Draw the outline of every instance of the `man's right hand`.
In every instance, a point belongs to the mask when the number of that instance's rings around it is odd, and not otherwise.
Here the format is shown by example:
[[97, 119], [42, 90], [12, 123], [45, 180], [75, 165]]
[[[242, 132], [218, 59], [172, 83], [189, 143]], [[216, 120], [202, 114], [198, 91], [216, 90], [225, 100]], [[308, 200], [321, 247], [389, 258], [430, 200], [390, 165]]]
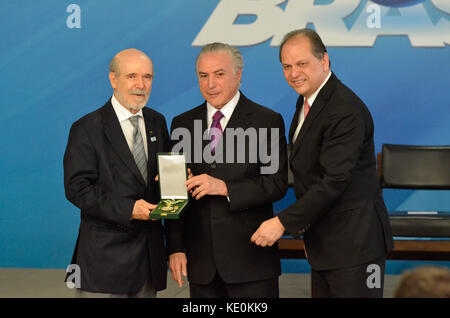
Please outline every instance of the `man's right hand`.
[[143, 220], [150, 220], [149, 215], [150, 211], [151, 211], [157, 207], [157, 205], [151, 204], [142, 199], [140, 199], [135, 202], [132, 213], [132, 219]]
[[185, 253], [181, 252], [176, 252], [178, 253], [174, 253], [169, 256], [169, 268], [171, 272], [172, 278], [177, 282], [178, 282], [180, 289], [185, 281], [183, 280], [181, 275], [182, 275], [187, 278], [187, 259]]

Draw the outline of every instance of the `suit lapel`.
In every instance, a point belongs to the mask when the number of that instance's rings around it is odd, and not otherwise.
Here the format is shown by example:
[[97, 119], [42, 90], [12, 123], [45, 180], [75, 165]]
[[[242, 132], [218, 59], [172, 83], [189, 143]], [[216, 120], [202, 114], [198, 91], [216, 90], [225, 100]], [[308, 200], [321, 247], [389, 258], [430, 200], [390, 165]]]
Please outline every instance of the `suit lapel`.
[[[209, 129], [208, 125], [207, 110], [207, 106], [205, 101], [201, 106], [196, 114], [195, 114], [193, 122], [194, 126], [191, 130], [195, 132], [193, 135], [193, 143], [197, 142], [196, 141], [195, 139], [201, 137], [202, 139], [201, 143], [202, 145], [202, 158], [203, 156], [203, 150], [210, 142], [209, 138], [203, 138], [203, 136], [208, 129]], [[201, 122], [201, 136], [196, 136], [195, 125], [195, 121], [197, 121], [200, 120]]]
[[[204, 139], [203, 136], [205, 132], [208, 128], [207, 123], [207, 106], [205, 101], [204, 103], [194, 109], [193, 113], [188, 122], [184, 123], [184, 127], [188, 128], [190, 135], [191, 144], [190, 145], [190, 154], [187, 156], [190, 157], [193, 163], [199, 163], [203, 162], [203, 151], [206, 145], [210, 142], [209, 138]], [[197, 127], [199, 122], [200, 122], [201, 127]], [[202, 147], [199, 149], [199, 145]]]
[[[239, 100], [226, 126], [221, 139], [219, 142], [218, 147], [219, 149], [223, 149], [223, 160], [226, 160], [226, 156], [227, 148], [226, 150], [227, 140], [227, 135], [226, 131], [229, 129], [241, 128], [245, 130], [250, 127], [249, 116], [251, 114], [251, 110], [247, 105], [248, 101], [241, 91]], [[237, 156], [238, 146], [235, 141], [233, 142], [234, 148], [234, 155]]]
[[[324, 107], [327, 103], [335, 87], [337, 79], [333, 73], [328, 81], [320, 91], [313, 104], [302, 126], [295, 142], [292, 147], [291, 158], [298, 152], [305, 137], [312, 126], [316, 117], [318, 116]], [[298, 113], [301, 108], [297, 107], [297, 111], [296, 114], [298, 119]], [[303, 98], [304, 97], [300, 96], [299, 100], [301, 99], [301, 106], [303, 103]], [[293, 122], [298, 120], [294, 117]], [[297, 105], [300, 104], [298, 100]], [[292, 125], [291, 128], [292, 131]]]
[[133, 173], [139, 181], [145, 185], [145, 182], [136, 164], [133, 156], [130, 150], [117, 117], [110, 101], [103, 107], [102, 117], [105, 134], [110, 143], [117, 154], [121, 159]]
[[234, 129], [239, 127], [246, 128], [249, 126], [248, 117], [250, 115], [251, 111], [247, 106], [247, 98], [241, 93], [240, 92], [240, 97], [238, 102], [227, 124], [225, 129], [229, 128], [233, 128]]
[[[143, 109], [143, 114], [145, 125], [145, 131], [147, 142], [148, 157], [147, 162], [147, 170], [150, 175], [151, 168], [154, 168], [155, 162], [151, 159], [156, 158], [156, 153], [157, 149], [156, 147], [157, 143], [156, 134], [160, 129], [155, 125], [158, 125], [159, 121], [153, 119], [153, 117], [151, 113], [147, 111], [145, 106]], [[150, 180], [150, 176], [149, 175], [146, 180]]]
[[291, 143], [292, 143], [293, 137], [296, 129], [298, 125], [299, 113], [300, 115], [301, 108], [303, 104], [303, 96], [300, 95], [300, 96], [297, 101], [296, 106], [296, 111], [292, 119], [292, 120], [289, 132], [289, 137], [288, 141]]

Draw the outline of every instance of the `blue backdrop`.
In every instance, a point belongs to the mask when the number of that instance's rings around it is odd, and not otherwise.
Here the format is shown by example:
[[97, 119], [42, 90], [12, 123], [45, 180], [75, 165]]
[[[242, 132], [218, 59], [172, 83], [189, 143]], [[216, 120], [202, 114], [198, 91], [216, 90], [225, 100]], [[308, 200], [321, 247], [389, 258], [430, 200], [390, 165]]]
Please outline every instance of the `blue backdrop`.
[[[449, 73], [450, 4], [448, 0], [419, 1], [299, 0], [188, 0], [95, 1], [91, 0], [51, 1], [10, 1], [0, 2], [0, 73], [2, 77], [0, 88], [0, 213], [0, 267], [64, 268], [69, 264], [79, 224], [79, 211], [64, 198], [62, 159], [70, 126], [77, 119], [103, 105], [112, 93], [108, 78], [108, 65], [114, 54], [123, 49], [133, 47], [144, 51], [152, 58], [155, 70], [153, 87], [148, 106], [164, 114], [169, 125], [173, 117], [201, 103], [194, 63], [200, 45], [214, 41], [223, 41], [237, 46], [243, 52], [245, 63], [241, 89], [248, 97], [281, 113], [288, 128], [295, 109], [296, 93], [286, 84], [278, 58], [278, 46], [283, 34], [293, 29], [308, 26], [319, 32], [329, 49], [333, 72], [365, 101], [374, 118], [376, 150], [380, 152], [382, 143], [450, 145]], [[385, 191], [385, 200], [390, 210], [450, 210], [449, 191]], [[284, 261], [284, 271], [307, 271], [309, 267], [305, 261]], [[293, 190], [275, 205], [277, 211], [294, 201]], [[400, 262], [402, 268], [416, 264]], [[396, 265], [390, 265], [387, 270], [393, 272]]]

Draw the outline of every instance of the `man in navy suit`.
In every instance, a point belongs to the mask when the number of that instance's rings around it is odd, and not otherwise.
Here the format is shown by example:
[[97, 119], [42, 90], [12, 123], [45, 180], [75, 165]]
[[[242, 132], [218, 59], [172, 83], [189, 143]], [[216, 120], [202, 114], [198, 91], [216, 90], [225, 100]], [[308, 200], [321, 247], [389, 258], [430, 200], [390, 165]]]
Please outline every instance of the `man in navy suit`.
[[[174, 118], [171, 129], [173, 138], [177, 129], [190, 131], [187, 144], [193, 145], [198, 142], [205, 145], [208, 141], [202, 140], [203, 131], [209, 131], [212, 138], [215, 128], [219, 137], [210, 139], [215, 146], [215, 160], [211, 161], [202, 156], [197, 162], [195, 154], [189, 165], [193, 175], [187, 182], [187, 190], [191, 192], [192, 198], [180, 220], [167, 222], [168, 231], [167, 240], [172, 276], [182, 286], [182, 274], [189, 276], [190, 297], [270, 297], [275, 298], [279, 296], [278, 277], [281, 273], [277, 245], [265, 249], [251, 243], [250, 238], [261, 222], [274, 216], [272, 203], [282, 198], [287, 190], [287, 154], [283, 119], [279, 114], [248, 99], [239, 89], [242, 75], [243, 61], [241, 53], [235, 48], [223, 43], [212, 43], [203, 47], [197, 59], [196, 67], [200, 90], [205, 100], [202, 104]], [[267, 152], [276, 162], [274, 169], [269, 169], [269, 162], [258, 156], [252, 163], [249, 158], [257, 152], [257, 146], [267, 145]], [[250, 140], [246, 145], [233, 142], [231, 131], [240, 131], [254, 134], [257, 139]], [[213, 150], [206, 145], [204, 153]], [[259, 132], [268, 132], [265, 139]], [[196, 134], [197, 123], [201, 134]], [[236, 157], [244, 159], [239, 161]]]
[[137, 49], [128, 49], [118, 53], [111, 62], [109, 77], [114, 93], [110, 100], [102, 107], [78, 120], [72, 125], [64, 158], [64, 182], [67, 199], [81, 210], [81, 222], [77, 241], [71, 264], [77, 264], [81, 272], [81, 285], [76, 294], [81, 297], [156, 297], [156, 291], [166, 288], [167, 266], [167, 258], [164, 243], [164, 230], [161, 220], [149, 220], [149, 212], [157, 206], [153, 204], [159, 201], [159, 188], [155, 180], [157, 174], [156, 153], [168, 150], [168, 133], [165, 119], [160, 113], [145, 107], [151, 90], [153, 77], [153, 63], [147, 55]]
[[263, 223], [252, 237], [252, 241], [261, 246], [272, 246], [285, 231], [295, 236], [303, 235], [307, 257], [312, 269], [312, 297], [383, 297], [383, 281], [386, 255], [393, 249], [393, 241], [387, 212], [377, 178], [373, 136], [374, 132], [373, 122], [369, 111], [362, 101], [331, 72], [329, 56], [318, 34], [312, 30], [302, 29], [287, 33], [280, 47], [280, 59], [287, 82], [299, 95], [296, 112], [292, 120], [289, 137], [292, 146], [289, 161], [293, 173], [296, 202], [271, 219]]

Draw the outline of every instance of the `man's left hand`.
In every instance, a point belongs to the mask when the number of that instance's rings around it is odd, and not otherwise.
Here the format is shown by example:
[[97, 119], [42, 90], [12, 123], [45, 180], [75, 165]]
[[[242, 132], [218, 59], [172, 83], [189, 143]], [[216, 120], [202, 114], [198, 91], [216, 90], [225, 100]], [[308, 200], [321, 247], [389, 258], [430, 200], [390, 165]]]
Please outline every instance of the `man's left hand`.
[[285, 231], [285, 227], [281, 223], [277, 216], [263, 222], [257, 230], [252, 236], [250, 240], [257, 245], [264, 247], [267, 246], [271, 246], [277, 241], [278, 241]]
[[202, 175], [194, 176], [190, 177], [186, 182], [187, 190], [191, 193], [192, 197], [198, 200], [206, 195], [219, 195], [228, 196], [228, 191], [225, 182], [219, 179], [210, 176], [206, 174], [200, 174]]

